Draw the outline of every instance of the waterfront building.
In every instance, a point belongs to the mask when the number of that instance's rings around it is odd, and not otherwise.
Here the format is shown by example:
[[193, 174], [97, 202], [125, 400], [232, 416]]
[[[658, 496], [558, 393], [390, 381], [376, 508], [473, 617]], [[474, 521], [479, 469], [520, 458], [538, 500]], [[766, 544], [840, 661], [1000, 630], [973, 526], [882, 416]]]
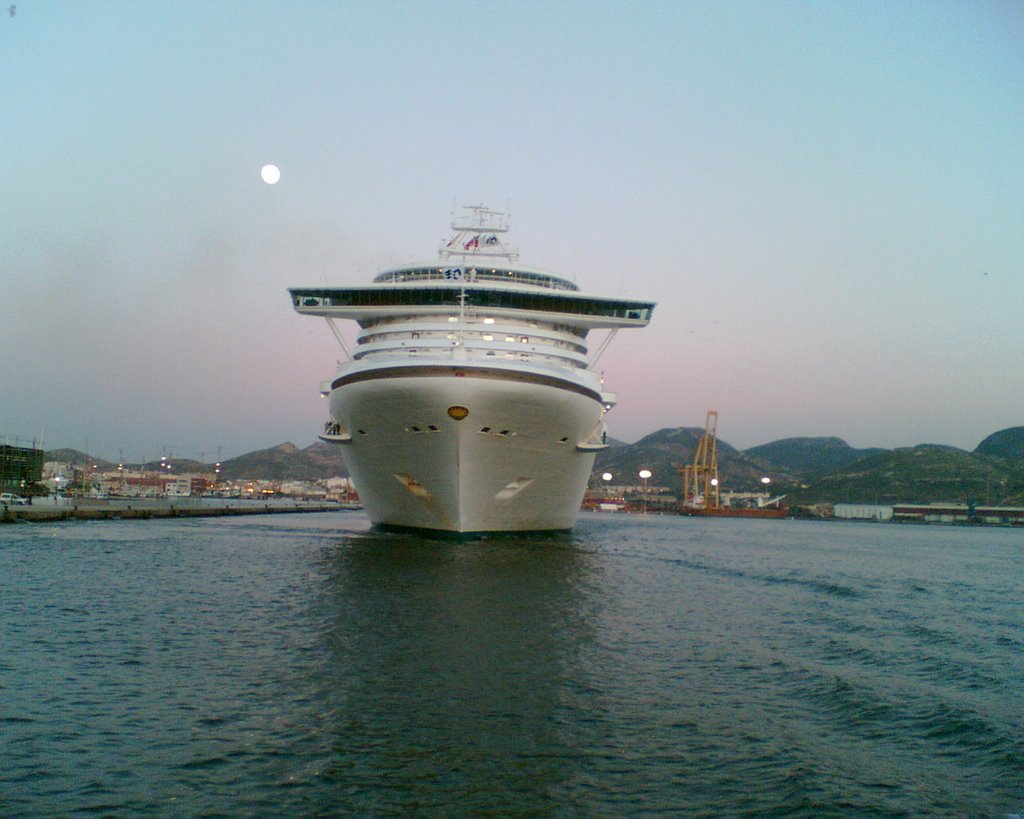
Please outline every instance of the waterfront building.
[[838, 519], [857, 520], [890, 521], [893, 517], [893, 507], [890, 505], [838, 503], [833, 506], [833, 516]]
[[34, 447], [25, 447], [19, 446], [14, 443], [0, 443], [0, 491], [22, 494], [32, 485], [41, 481], [44, 458], [44, 450]]

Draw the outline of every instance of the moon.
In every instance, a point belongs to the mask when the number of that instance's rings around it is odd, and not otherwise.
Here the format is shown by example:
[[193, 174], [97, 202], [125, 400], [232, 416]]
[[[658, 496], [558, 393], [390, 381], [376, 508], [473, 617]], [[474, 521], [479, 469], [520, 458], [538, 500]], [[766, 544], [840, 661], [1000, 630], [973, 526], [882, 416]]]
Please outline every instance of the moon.
[[263, 181], [269, 185], [274, 185], [280, 180], [281, 174], [280, 170], [275, 164], [265, 164], [260, 171], [260, 175]]

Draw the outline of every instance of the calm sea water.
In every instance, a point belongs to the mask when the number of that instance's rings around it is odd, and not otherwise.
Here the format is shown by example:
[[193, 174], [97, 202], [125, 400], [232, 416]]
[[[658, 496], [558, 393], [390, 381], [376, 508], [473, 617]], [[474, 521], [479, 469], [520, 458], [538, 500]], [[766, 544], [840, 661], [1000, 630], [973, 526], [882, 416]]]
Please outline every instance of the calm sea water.
[[358, 512], [245, 518], [0, 526], [0, 815], [85, 814], [708, 814], [1021, 814], [1024, 806], [1024, 530], [584, 515], [573, 535], [454, 543], [372, 532]]

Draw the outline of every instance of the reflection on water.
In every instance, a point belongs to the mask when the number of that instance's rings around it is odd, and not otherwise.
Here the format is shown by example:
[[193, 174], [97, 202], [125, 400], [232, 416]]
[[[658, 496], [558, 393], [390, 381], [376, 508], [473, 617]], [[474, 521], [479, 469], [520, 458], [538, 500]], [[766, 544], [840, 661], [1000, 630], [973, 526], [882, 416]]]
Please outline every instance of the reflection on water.
[[1023, 813], [1024, 719], [1021, 531], [584, 515], [573, 535], [452, 542], [373, 532], [362, 514], [315, 514], [285, 517], [11, 526], [0, 536], [0, 815], [105, 814], [653, 814], [998, 815]]
[[[318, 674], [324, 697], [333, 704], [329, 718], [334, 734], [334, 757], [324, 776], [359, 791], [380, 793], [363, 808], [440, 808], [454, 801], [468, 810], [494, 808], [494, 792], [516, 794], [520, 810], [538, 810], [549, 804], [559, 783], [569, 776], [576, 749], [568, 746], [562, 710], [568, 688], [579, 684], [578, 653], [593, 637], [588, 615], [598, 602], [592, 592], [593, 555], [579, 539], [569, 535], [530, 539], [504, 538], [456, 543], [427, 540], [407, 535], [369, 533], [340, 539], [321, 553], [324, 579], [315, 598], [314, 617], [322, 626], [327, 659]], [[387, 788], [395, 779], [415, 787]]]

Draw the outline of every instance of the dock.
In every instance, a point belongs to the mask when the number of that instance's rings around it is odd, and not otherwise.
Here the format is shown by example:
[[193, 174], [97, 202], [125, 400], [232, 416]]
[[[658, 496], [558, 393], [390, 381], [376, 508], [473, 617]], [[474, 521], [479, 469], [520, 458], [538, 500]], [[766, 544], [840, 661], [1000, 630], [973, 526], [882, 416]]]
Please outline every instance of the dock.
[[41, 522], [72, 520], [109, 520], [206, 517], [268, 514], [289, 514], [346, 510], [352, 506], [330, 501], [311, 501], [287, 499], [227, 499], [207, 497], [196, 498], [185, 497], [181, 498], [124, 498], [98, 499], [86, 498], [52, 499], [34, 499], [31, 505], [6, 504], [0, 507], [0, 523]]

